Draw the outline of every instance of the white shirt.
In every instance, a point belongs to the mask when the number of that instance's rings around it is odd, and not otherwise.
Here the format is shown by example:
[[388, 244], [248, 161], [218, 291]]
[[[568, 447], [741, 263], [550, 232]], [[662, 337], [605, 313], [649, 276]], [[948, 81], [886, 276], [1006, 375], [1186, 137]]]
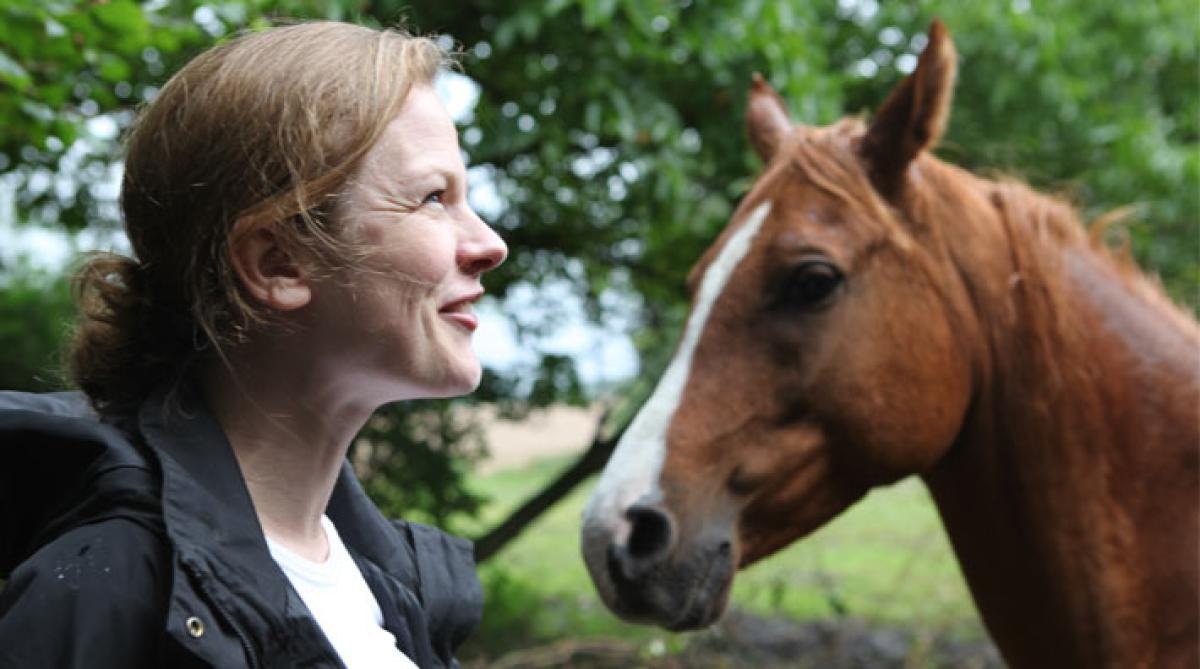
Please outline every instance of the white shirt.
[[350, 669], [374, 668], [417, 669], [416, 665], [396, 647], [394, 636], [384, 628], [382, 612], [373, 594], [328, 517], [322, 516], [321, 522], [329, 544], [329, 555], [324, 563], [311, 562], [266, 537], [267, 544], [271, 554], [302, 599], [344, 664]]

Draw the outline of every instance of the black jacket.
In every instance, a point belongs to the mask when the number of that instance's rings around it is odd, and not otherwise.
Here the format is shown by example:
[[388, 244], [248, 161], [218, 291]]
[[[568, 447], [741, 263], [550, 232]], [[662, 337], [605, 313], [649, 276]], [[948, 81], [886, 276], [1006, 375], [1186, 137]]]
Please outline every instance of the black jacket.
[[[94, 418], [79, 394], [37, 395], [0, 392], [0, 577], [9, 579], [0, 593], [0, 667], [341, 667], [341, 662], [283, 573], [271, 558], [235, 459], [221, 429], [196, 399], [169, 405], [161, 392], [150, 398], [124, 431]], [[457, 667], [453, 653], [478, 624], [483, 599], [469, 542], [418, 524], [386, 520], [366, 496], [347, 464], [341, 473], [327, 511], [381, 606], [385, 626], [397, 639], [397, 647], [423, 668]]]

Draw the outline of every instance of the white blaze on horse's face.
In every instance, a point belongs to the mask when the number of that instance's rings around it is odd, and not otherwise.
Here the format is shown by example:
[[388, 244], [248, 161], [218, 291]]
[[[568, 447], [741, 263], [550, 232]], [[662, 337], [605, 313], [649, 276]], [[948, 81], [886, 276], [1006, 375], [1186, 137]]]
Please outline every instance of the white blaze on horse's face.
[[771, 209], [769, 201], [755, 207], [729, 238], [717, 257], [705, 271], [685, 331], [675, 355], [652, 395], [630, 425], [609, 461], [583, 515], [585, 558], [603, 597], [612, 607], [614, 594], [608, 573], [609, 547], [626, 545], [630, 541], [632, 524], [627, 516], [630, 509], [638, 505], [656, 505], [662, 501], [659, 479], [666, 455], [667, 433], [687, 383], [697, 345], [705, 329], [714, 304], [724, 291], [729, 279], [748, 254]]

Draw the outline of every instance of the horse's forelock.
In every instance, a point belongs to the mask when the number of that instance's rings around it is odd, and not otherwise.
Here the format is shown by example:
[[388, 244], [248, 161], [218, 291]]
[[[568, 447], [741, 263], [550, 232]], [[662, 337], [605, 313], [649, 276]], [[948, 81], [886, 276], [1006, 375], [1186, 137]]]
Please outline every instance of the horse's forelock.
[[[876, 226], [882, 237], [898, 240], [903, 245], [907, 245], [908, 232], [897, 218], [889, 204], [873, 185], [866, 167], [858, 151], [858, 143], [868, 128], [862, 118], [848, 117], [826, 128], [811, 129], [787, 144], [785, 150], [789, 178], [798, 178], [814, 186], [854, 214], [858, 224]], [[775, 184], [776, 188], [783, 186], [787, 179], [782, 179]], [[773, 199], [779, 200], [778, 196], [772, 195]]]

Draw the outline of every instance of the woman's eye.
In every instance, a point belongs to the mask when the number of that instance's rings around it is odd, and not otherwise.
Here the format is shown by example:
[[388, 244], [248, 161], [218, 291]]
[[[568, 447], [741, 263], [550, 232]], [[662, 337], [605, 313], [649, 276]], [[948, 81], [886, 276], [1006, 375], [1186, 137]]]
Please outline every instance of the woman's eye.
[[790, 274], [782, 287], [780, 298], [781, 306], [811, 310], [827, 306], [833, 299], [837, 290], [843, 282], [843, 275], [834, 265], [823, 261], [809, 261], [801, 264]]
[[437, 190], [428, 194], [423, 198], [421, 203], [422, 205], [431, 204], [442, 204], [445, 193], [445, 190]]

